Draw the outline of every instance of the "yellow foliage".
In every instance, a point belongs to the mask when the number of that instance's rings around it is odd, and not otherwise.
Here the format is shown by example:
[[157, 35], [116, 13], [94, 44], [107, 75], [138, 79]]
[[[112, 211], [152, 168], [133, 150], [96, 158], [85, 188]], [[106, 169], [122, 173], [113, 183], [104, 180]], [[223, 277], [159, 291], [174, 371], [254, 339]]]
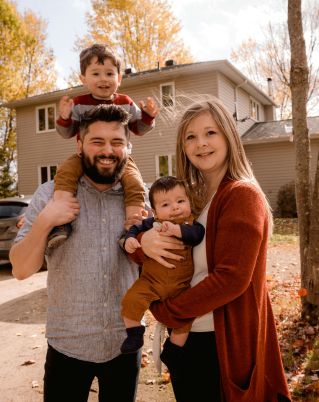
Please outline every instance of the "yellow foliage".
[[192, 57], [189, 50], [185, 46], [179, 35], [181, 30], [181, 26], [179, 22], [173, 14], [169, 3], [165, 0], [92, 0], [92, 13], [87, 15], [87, 21], [89, 28], [89, 34], [81, 40], [76, 47], [78, 51], [93, 43], [105, 43], [114, 48], [123, 61], [124, 67], [129, 66], [133, 67], [138, 71], [153, 69], [158, 66], [163, 66], [165, 61], [169, 59], [173, 59], [179, 64], [187, 63], [192, 61]]

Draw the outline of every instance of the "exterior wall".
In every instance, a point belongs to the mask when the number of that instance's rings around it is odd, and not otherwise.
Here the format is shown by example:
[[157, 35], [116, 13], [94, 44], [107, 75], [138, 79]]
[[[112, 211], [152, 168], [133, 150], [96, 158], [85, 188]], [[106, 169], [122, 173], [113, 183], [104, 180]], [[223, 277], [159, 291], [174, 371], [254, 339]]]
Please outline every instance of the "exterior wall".
[[[237, 104], [237, 115], [239, 120], [243, 119], [250, 116], [250, 95], [238, 86], [236, 90], [236, 85], [227, 78], [223, 74], [219, 73], [218, 76], [218, 96], [221, 101], [227, 106], [229, 110], [233, 113], [235, 112], [235, 101]], [[243, 122], [238, 122], [238, 128], [241, 135], [245, 133], [255, 122], [255, 120], [249, 118]], [[260, 121], [265, 121], [265, 114], [264, 107], [260, 104]], [[235, 100], [237, 95], [237, 101]]]
[[38, 174], [39, 166], [52, 165], [57, 165], [62, 161], [75, 152], [76, 147], [76, 143], [74, 139], [66, 140], [61, 137], [57, 132], [53, 131], [45, 133], [36, 134], [36, 106], [30, 106], [17, 109], [17, 134], [18, 172], [18, 190], [20, 194], [33, 194], [38, 185]]
[[[257, 144], [243, 144], [248, 158], [251, 163], [255, 175], [263, 190], [267, 196], [274, 211], [276, 210], [277, 196], [278, 190], [284, 185], [294, 180], [295, 176], [295, 154], [294, 143], [286, 141], [286, 142], [267, 143]], [[318, 152], [319, 150], [319, 140], [313, 140], [311, 145], [312, 151], [311, 169], [312, 177], [314, 177]]]

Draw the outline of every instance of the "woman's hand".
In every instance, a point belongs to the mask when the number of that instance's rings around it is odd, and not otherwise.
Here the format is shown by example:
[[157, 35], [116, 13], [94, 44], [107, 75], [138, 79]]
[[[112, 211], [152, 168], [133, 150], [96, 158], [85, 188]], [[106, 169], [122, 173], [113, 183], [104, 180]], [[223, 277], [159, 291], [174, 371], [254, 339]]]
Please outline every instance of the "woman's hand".
[[179, 255], [175, 254], [168, 250], [180, 250], [184, 248], [183, 242], [169, 235], [164, 232], [159, 232], [153, 228], [144, 233], [140, 241], [143, 252], [149, 257], [155, 260], [164, 266], [168, 268], [176, 268], [173, 264], [168, 263], [164, 258], [168, 258], [179, 261], [184, 258]]

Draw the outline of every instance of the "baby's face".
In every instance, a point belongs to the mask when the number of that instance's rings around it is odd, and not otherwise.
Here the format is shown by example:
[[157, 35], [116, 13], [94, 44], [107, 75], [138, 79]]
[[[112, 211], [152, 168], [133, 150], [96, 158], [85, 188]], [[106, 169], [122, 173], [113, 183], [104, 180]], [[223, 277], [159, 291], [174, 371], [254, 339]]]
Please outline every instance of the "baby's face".
[[157, 219], [170, 221], [175, 219], [184, 218], [188, 218], [191, 214], [191, 209], [189, 200], [186, 194], [185, 187], [178, 185], [170, 190], [166, 192], [163, 191], [154, 193], [154, 198], [155, 214]]

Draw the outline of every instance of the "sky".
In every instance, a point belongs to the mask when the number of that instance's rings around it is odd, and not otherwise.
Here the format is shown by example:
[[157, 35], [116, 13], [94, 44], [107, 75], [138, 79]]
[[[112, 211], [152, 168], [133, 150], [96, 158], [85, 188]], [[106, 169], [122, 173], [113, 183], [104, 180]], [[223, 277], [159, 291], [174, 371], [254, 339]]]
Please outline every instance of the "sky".
[[[263, 2], [259, 0], [171, 0], [172, 8], [175, 15], [180, 22], [182, 27], [181, 35], [185, 43], [190, 49], [195, 61], [202, 61], [224, 59], [230, 60], [231, 52], [244, 40], [250, 38], [262, 38], [264, 28], [270, 20], [274, 23], [285, 20], [286, 6], [285, 0], [268, 0]], [[78, 71], [78, 54], [72, 49], [78, 37], [82, 37], [86, 32], [86, 13], [90, 11], [91, 0], [15, 0], [19, 11], [22, 12], [26, 9], [30, 9], [47, 21], [47, 46], [53, 49], [56, 59], [56, 66], [59, 77], [58, 85], [61, 89], [67, 86], [65, 81], [72, 71]]]

